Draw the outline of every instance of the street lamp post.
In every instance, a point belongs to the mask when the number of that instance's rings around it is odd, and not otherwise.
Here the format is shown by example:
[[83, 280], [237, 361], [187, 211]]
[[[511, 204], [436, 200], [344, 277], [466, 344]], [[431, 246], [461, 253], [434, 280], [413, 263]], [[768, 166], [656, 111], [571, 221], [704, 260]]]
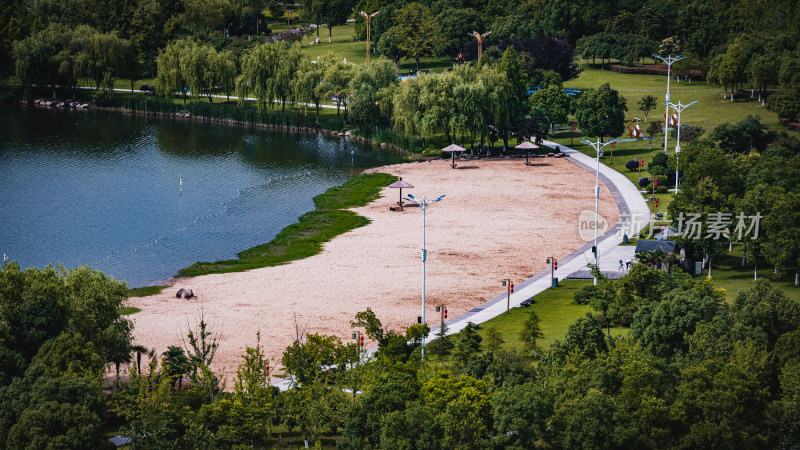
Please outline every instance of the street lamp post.
[[[672, 57], [670, 53], [667, 58], [657, 55], [653, 54], [653, 57], [657, 58], [661, 60], [668, 65], [668, 79], [666, 95], [666, 103], [670, 103], [670, 89], [671, 67], [672, 64], [677, 61], [686, 58], [681, 55], [675, 56], [677, 57]], [[668, 127], [669, 115], [669, 107], [668, 105], [665, 112], [664, 135], [665, 133], [664, 142], [664, 151], [666, 155], [667, 153]]]
[[501, 285], [507, 287], [507, 311], [511, 310], [510, 309], [510, 295], [513, 291], [513, 286], [514, 286], [510, 279], [505, 279], [501, 280]]
[[[599, 259], [598, 255], [599, 253], [597, 245], [598, 232], [599, 200], [599, 194], [600, 190], [599, 185], [599, 158], [601, 155], [605, 146], [616, 142], [616, 139], [603, 143], [601, 143], [599, 137], [596, 143], [584, 138], [582, 141], [596, 150], [597, 157], [595, 196], [595, 220], [594, 227], [595, 233], [594, 242], [595, 266], [599, 272]], [[593, 284], [597, 285], [597, 278], [595, 275], [593, 279]]]
[[362, 11], [358, 14], [365, 18], [366, 24], [367, 51], [366, 58], [366, 64], [368, 67], [370, 63], [371, 43], [371, 20], [380, 12], [378, 11], [371, 14], [368, 14]]
[[693, 105], [699, 101], [694, 101], [686, 105], [681, 104], [680, 101], [676, 104], [669, 102], [667, 104], [667, 108], [671, 107], [675, 109], [678, 114], [677, 129], [677, 142], [675, 150], [676, 160], [676, 169], [675, 192], [676, 196], [678, 192], [678, 179], [679, 175], [678, 164], [678, 156], [681, 150], [680, 143], [681, 121], [681, 114], [683, 110]]
[[[409, 194], [405, 199], [418, 205], [423, 210], [423, 237], [421, 255], [423, 272], [422, 281], [422, 324], [426, 323], [425, 313], [426, 307], [426, 302], [425, 298], [426, 292], [426, 272], [425, 267], [427, 251], [426, 246], [425, 232], [426, 216], [425, 217], [426, 210], [430, 205], [443, 199], [445, 195], [440, 196], [434, 200], [428, 200], [423, 196], [421, 201], [417, 200], [413, 195]], [[425, 337], [423, 337], [421, 354], [424, 359], [425, 352]]]

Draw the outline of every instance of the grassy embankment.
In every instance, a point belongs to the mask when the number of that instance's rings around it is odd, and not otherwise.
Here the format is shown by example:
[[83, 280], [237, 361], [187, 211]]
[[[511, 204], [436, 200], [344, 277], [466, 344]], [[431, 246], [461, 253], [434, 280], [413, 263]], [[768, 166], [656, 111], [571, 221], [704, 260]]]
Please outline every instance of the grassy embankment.
[[[568, 327], [577, 319], [584, 316], [588, 313], [594, 313], [588, 305], [580, 305], [574, 302], [574, 295], [577, 290], [592, 283], [590, 280], [565, 280], [559, 282], [559, 288], [550, 288], [535, 296], [535, 303], [529, 306], [512, 308], [508, 311], [482, 324], [478, 332], [484, 339], [484, 346], [487, 335], [488, 329], [495, 328], [501, 333], [504, 341], [502, 349], [523, 351], [523, 344], [520, 339], [520, 333], [526, 320], [533, 309], [541, 320], [540, 324], [544, 337], [536, 343], [545, 352], [556, 339], [562, 339]], [[612, 327], [610, 331], [612, 336], [628, 334], [628, 329], [619, 327]]]
[[178, 276], [194, 276], [213, 273], [222, 273], [243, 271], [257, 268], [280, 265], [320, 253], [322, 249], [322, 244], [339, 235], [351, 230], [368, 224], [369, 220], [345, 209], [366, 205], [377, 198], [382, 187], [396, 181], [397, 177], [387, 174], [364, 174], [350, 179], [344, 185], [331, 188], [314, 198], [316, 209], [301, 216], [298, 222], [289, 226], [283, 230], [270, 242], [240, 252], [237, 259], [212, 262], [198, 262], [180, 271]]

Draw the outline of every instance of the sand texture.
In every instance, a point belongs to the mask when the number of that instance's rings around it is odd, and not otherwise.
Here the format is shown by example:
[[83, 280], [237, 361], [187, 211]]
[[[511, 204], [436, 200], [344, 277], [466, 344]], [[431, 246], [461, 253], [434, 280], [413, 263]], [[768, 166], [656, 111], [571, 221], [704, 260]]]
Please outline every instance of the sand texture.
[[[135, 321], [134, 342], [163, 353], [169, 345], [181, 345], [186, 333], [199, 322], [201, 310], [221, 341], [212, 367], [232, 378], [246, 346], [254, 346], [258, 330], [268, 358], [275, 364], [295, 336], [295, 322], [307, 333], [333, 334], [348, 342], [351, 332], [349, 324], [355, 313], [371, 307], [387, 328], [402, 331], [421, 315], [422, 266], [421, 257], [423, 216], [420, 207], [407, 207], [401, 213], [388, 210], [398, 201], [398, 190], [385, 188], [380, 199], [353, 211], [370, 219], [371, 224], [346, 233], [325, 244], [322, 254], [285, 265], [253, 270], [247, 272], [183, 278], [159, 295], [130, 299], [129, 304], [142, 310], [131, 317]], [[566, 159], [552, 158], [533, 159], [530, 167], [520, 157], [461, 161], [455, 170], [445, 160], [389, 166], [371, 170], [395, 174], [416, 187], [402, 192], [432, 199], [446, 193], [444, 200], [429, 207], [426, 214], [427, 266], [427, 320], [436, 326], [440, 321], [434, 306], [446, 304], [451, 319], [506, 291], [499, 281], [508, 277], [517, 284], [545, 269], [547, 256], [563, 257], [585, 244], [578, 234], [577, 218], [582, 210], [594, 210], [594, 176]], [[601, 186], [600, 213], [613, 227], [618, 217], [618, 209], [607, 187]], [[191, 288], [198, 299], [181, 300], [174, 298], [178, 288]]]

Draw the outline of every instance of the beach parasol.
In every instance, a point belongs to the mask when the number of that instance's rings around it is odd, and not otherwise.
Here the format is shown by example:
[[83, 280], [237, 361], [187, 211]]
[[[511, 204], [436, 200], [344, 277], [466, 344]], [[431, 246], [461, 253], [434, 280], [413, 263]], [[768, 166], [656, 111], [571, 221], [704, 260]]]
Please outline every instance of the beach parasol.
[[397, 202], [399, 206], [403, 206], [402, 195], [402, 189], [405, 188], [413, 188], [414, 186], [402, 180], [401, 176], [398, 181], [387, 186], [390, 188], [399, 188], [400, 190], [400, 201]]
[[[540, 149], [539, 148], [539, 146], [528, 141], [526, 141], [516, 146], [515, 149], [522, 150]], [[530, 152], [529, 151], [526, 155], [526, 165], [530, 165], [529, 160], [528, 160]]]
[[456, 168], [455, 159], [455, 152], [464, 152], [466, 149], [455, 144], [452, 144], [442, 149], [443, 152], [450, 152], [452, 155], [452, 162], [451, 164], [452, 168]]

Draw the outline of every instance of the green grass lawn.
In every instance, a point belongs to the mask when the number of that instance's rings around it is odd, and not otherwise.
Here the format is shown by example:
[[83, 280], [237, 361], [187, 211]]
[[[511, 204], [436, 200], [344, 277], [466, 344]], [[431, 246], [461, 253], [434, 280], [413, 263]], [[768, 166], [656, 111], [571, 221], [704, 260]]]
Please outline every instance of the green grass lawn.
[[162, 286], [151, 286], [141, 287], [129, 289], [129, 297], [142, 297], [154, 295], [161, 293], [165, 288], [169, 287], [169, 285], [164, 285]]
[[[727, 246], [717, 249], [712, 256], [711, 267], [711, 274], [715, 287], [726, 289], [726, 300], [730, 302], [734, 299], [739, 291], [750, 287], [754, 279], [754, 264], [748, 260], [743, 268], [741, 264], [744, 248], [744, 244], [736, 244], [730, 253]], [[789, 273], [779, 278], [774, 272], [773, 267], [767, 264], [764, 260], [760, 258], [758, 274], [759, 279], [769, 280], [774, 286], [783, 290], [788, 297], [800, 302], [800, 287], [794, 286], [794, 273]], [[697, 277], [707, 277], [707, 268], [703, 274]]]
[[130, 315], [135, 314], [141, 311], [141, 309], [136, 307], [133, 307], [128, 306], [124, 307], [121, 307], [119, 311], [120, 315]]
[[[301, 42], [301, 48], [312, 60], [316, 60], [329, 52], [334, 53], [338, 57], [344, 59], [353, 64], [366, 64], [366, 41], [353, 41], [353, 35], [355, 26], [353, 22], [342, 26], [333, 27], [332, 42], [328, 43], [329, 31], [326, 27], [319, 28], [319, 44], [309, 45], [316, 38], [316, 34], [309, 36]], [[421, 69], [429, 69], [433, 72], [439, 72], [451, 68], [454, 63], [447, 57], [424, 57], [419, 60]], [[407, 74], [409, 70], [416, 67], [416, 61], [412, 58], [401, 60], [399, 67], [399, 74]], [[270, 25], [272, 32], [277, 33], [289, 29], [285, 24], [274, 24]], [[380, 55], [372, 54], [371, 59], [380, 57]]]
[[[687, 109], [681, 115], [682, 124], [693, 126], [699, 126], [705, 129], [704, 138], [716, 127], [724, 123], [734, 123], [745, 119], [748, 115], [759, 116], [763, 124], [772, 129], [786, 132], [800, 138], [800, 132], [788, 131], [778, 124], [777, 114], [762, 107], [756, 98], [751, 99], [748, 94], [732, 101], [722, 98], [722, 90], [703, 81], [675, 83], [673, 79], [670, 86], [672, 101], [686, 104], [698, 99], [698, 103]], [[595, 88], [607, 82], [627, 99], [627, 118], [637, 117], [644, 119], [644, 113], [638, 110], [638, 103], [644, 95], [655, 95], [658, 102], [657, 108], [649, 113], [648, 120], [663, 120], [664, 108], [664, 94], [666, 90], [666, 76], [629, 74], [591, 68], [585, 64], [581, 64], [582, 71], [577, 79], [566, 82], [565, 86], [581, 89]], [[645, 166], [640, 175], [644, 177], [652, 177], [646, 170], [647, 165], [656, 154], [663, 153], [663, 136], [658, 136], [653, 140], [617, 143], [615, 148], [606, 147], [605, 154], [600, 161], [623, 174], [634, 183], [638, 185], [639, 172], [626, 170], [625, 163], [633, 158], [645, 160]], [[550, 139], [564, 145], [568, 145], [594, 158], [597, 154], [590, 146], [580, 143], [582, 136], [579, 129], [575, 134], [568, 130], [561, 130]], [[659, 201], [658, 211], [666, 211], [674, 196], [674, 193], [655, 194]], [[670, 136], [668, 143], [668, 153], [674, 156], [676, 140]], [[645, 130], [647, 125], [643, 122], [640, 126]], [[625, 134], [620, 139], [628, 138]]]
[[370, 220], [344, 209], [365, 205], [377, 198], [381, 188], [397, 180], [396, 176], [378, 173], [362, 175], [352, 178], [343, 185], [331, 188], [314, 198], [316, 209], [301, 216], [297, 223], [290, 225], [284, 229], [270, 242], [240, 252], [237, 259], [209, 262], [198, 262], [179, 271], [179, 276], [194, 276], [212, 273], [223, 273], [244, 271], [257, 268], [279, 265], [318, 254], [322, 251], [322, 244], [339, 235], [358, 227], [367, 225]]
[[[558, 288], [550, 288], [535, 296], [536, 303], [527, 307], [517, 307], [483, 323], [478, 331], [485, 341], [488, 328], [493, 327], [500, 331], [504, 340], [503, 349], [522, 351], [523, 347], [519, 337], [524, 322], [532, 310], [536, 311], [541, 321], [541, 327], [545, 337], [537, 343], [545, 352], [556, 339], [562, 340], [569, 326], [579, 318], [592, 311], [588, 305], [580, 305], [574, 302], [574, 295], [577, 290], [584, 286], [592, 284], [590, 280], [565, 280], [560, 282]], [[628, 334], [628, 328], [612, 327], [611, 336], [624, 335]]]

